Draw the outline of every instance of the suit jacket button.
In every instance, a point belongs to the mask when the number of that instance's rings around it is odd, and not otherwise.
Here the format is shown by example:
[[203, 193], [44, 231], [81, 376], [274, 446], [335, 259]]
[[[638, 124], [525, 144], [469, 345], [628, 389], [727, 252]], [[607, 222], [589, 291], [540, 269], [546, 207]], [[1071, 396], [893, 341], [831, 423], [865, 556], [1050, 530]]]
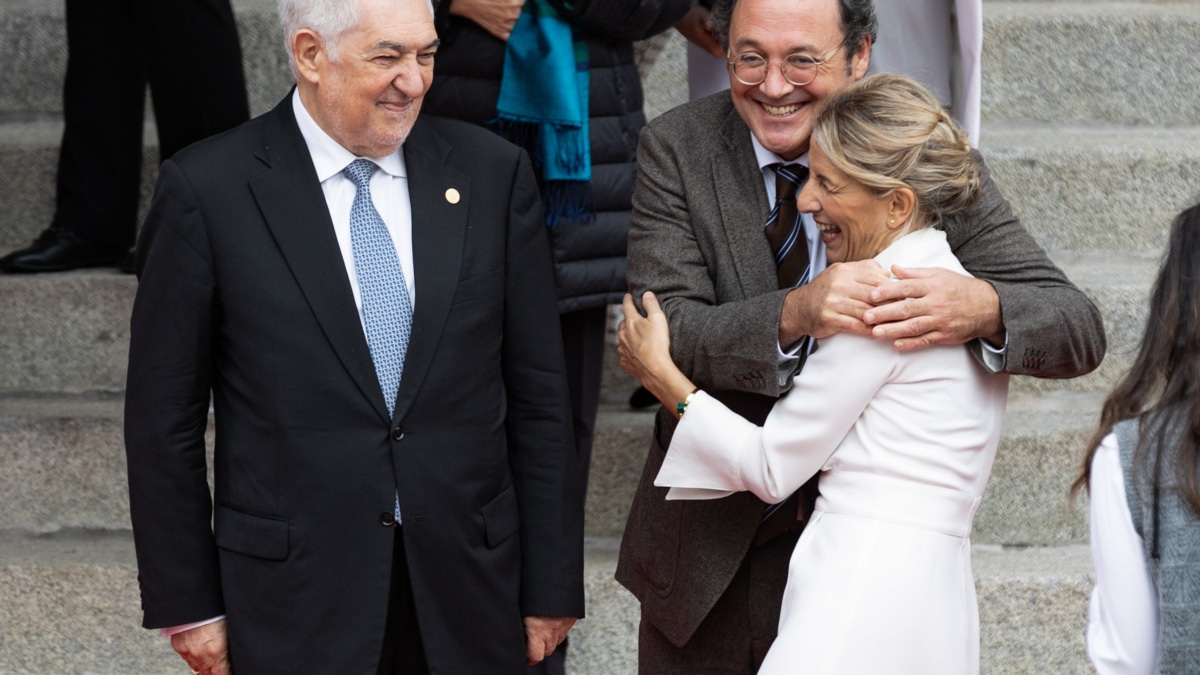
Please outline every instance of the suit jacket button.
[[385, 512], [380, 515], [380, 524], [386, 527], [390, 527], [395, 525], [395, 518], [393, 512]]
[[395, 441], [401, 441], [404, 437], [404, 433], [402, 428], [395, 428], [392, 433], [392, 439]]

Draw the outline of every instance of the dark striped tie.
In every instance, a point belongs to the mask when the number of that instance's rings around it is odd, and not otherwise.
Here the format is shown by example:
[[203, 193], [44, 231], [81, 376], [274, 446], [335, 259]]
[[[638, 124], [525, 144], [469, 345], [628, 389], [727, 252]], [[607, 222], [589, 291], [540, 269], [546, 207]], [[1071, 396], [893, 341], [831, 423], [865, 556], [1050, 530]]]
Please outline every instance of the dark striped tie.
[[808, 168], [800, 164], [771, 164], [776, 176], [776, 197], [774, 205], [765, 226], [765, 233], [774, 254], [779, 288], [792, 288], [808, 282], [810, 263], [808, 244], [803, 225], [796, 203], [796, 196], [808, 176]]
[[[779, 288], [784, 289], [803, 285], [810, 280], [810, 257], [803, 224], [796, 203], [796, 196], [808, 176], [808, 168], [800, 164], [771, 164], [776, 176], [776, 200], [765, 226], [765, 233], [774, 254]], [[802, 488], [784, 501], [767, 506], [754, 541], [755, 545], [761, 545], [781, 534], [803, 528], [804, 504], [811, 504], [811, 496]], [[809, 340], [806, 336], [797, 350], [802, 364], [809, 351]], [[804, 486], [815, 492], [815, 479]]]

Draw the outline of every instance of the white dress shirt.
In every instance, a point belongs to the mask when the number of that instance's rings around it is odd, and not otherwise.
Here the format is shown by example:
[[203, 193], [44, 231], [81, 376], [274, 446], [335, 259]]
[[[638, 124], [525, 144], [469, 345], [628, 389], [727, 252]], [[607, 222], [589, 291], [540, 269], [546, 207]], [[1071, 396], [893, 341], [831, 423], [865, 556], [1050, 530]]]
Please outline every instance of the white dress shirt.
[[1087, 637], [1088, 654], [1099, 675], [1150, 675], [1157, 672], [1158, 604], [1142, 538], [1136, 532], [1129, 509], [1116, 436], [1110, 432], [1100, 444], [1092, 460], [1089, 489], [1090, 541], [1094, 569], [1095, 585], [1090, 598]]
[[[350, 163], [359, 158], [330, 137], [316, 122], [301, 103], [298, 90], [293, 93], [293, 109], [302, 135], [311, 155], [327, 204], [360, 317], [362, 322], [362, 301], [353, 255], [350, 232], [350, 213], [357, 187], [342, 172]], [[382, 158], [368, 158], [382, 169], [373, 173], [370, 184], [373, 203], [388, 229], [404, 272], [407, 287], [414, 311], [416, 306], [413, 267], [411, 206], [408, 188], [406, 167], [401, 149]]]

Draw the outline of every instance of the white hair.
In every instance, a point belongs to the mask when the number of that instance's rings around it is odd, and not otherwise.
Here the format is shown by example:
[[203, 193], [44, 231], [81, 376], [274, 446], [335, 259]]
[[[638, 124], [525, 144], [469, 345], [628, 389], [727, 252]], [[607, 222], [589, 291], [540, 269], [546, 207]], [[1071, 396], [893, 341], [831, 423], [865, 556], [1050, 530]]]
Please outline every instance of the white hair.
[[[340, 40], [345, 33], [358, 24], [359, 0], [278, 0], [278, 11], [281, 30], [289, 65], [298, 80], [299, 76], [292, 48], [292, 39], [297, 32], [304, 29], [312, 30], [321, 37], [330, 60], [335, 62], [338, 57], [337, 51]], [[433, 0], [425, 0], [432, 19], [435, 13]]]

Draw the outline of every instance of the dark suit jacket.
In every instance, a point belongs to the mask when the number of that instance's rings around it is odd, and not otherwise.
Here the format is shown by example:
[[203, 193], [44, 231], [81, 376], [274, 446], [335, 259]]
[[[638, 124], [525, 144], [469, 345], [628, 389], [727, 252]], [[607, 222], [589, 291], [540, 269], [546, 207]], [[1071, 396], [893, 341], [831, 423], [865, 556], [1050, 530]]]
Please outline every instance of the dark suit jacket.
[[[322, 192], [288, 98], [272, 112], [187, 150], [164, 165], [138, 249], [140, 281], [133, 317], [125, 420], [131, 504], [146, 627], [177, 625], [227, 613], [234, 667], [244, 673], [374, 673], [382, 645], [395, 529], [381, 525], [398, 489], [409, 570], [427, 657], [434, 672], [525, 673], [522, 615], [582, 616], [582, 522], [565, 522], [563, 481], [573, 454], [550, 257], [534, 178], [525, 154], [483, 129], [422, 115], [404, 146], [412, 208], [416, 300], [412, 333], [393, 417], [389, 420]], [[205, 477], [205, 430], [211, 393], [215, 414], [215, 511]], [[446, 196], [450, 187], [461, 193], [457, 204]]]
[[[728, 91], [680, 107], [655, 119], [642, 134], [628, 256], [629, 285], [636, 298], [647, 289], [657, 294], [670, 320], [672, 358], [690, 378], [752, 421], [762, 423], [774, 400], [790, 386], [795, 366], [780, 368], [777, 359], [779, 320], [786, 291], [778, 290], [772, 254], [761, 229], [770, 210], [748, 129], [732, 105]], [[746, 493], [715, 501], [665, 501], [666, 489], [653, 487], [675, 420], [660, 410], [657, 429], [624, 533], [617, 578], [641, 600], [643, 614], [676, 645], [683, 646], [726, 588], [748, 550], [762, 515], [763, 503]], [[1007, 373], [1069, 378], [1093, 370], [1103, 357], [1105, 342], [1100, 313], [1051, 261], [1014, 216], [976, 153], [984, 177], [981, 196], [968, 212], [944, 225], [953, 250], [967, 269], [996, 287], [1009, 337], [1004, 369]]]

